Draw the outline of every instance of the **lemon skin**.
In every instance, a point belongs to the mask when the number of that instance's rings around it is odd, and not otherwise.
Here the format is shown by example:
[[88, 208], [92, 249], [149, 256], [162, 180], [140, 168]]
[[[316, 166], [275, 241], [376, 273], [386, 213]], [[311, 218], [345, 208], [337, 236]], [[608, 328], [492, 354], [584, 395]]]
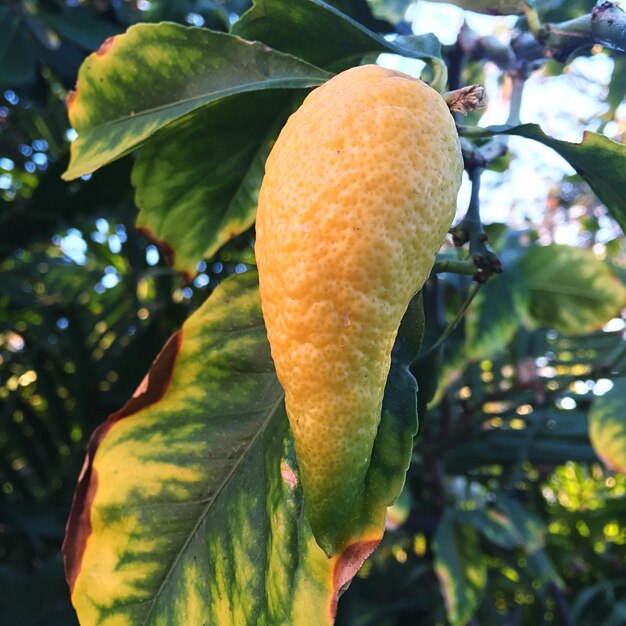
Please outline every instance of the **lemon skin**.
[[283, 128], [268, 158], [259, 197], [255, 245], [263, 313], [277, 374], [283, 387], [304, 493], [306, 514], [319, 545], [330, 555], [342, 547], [335, 542], [350, 519], [351, 508], [363, 487], [380, 418], [384, 388], [390, 366], [390, 353], [403, 315], [412, 296], [423, 287], [453, 218], [463, 165], [455, 123], [442, 97], [425, 83], [407, 75], [371, 64], [344, 71], [310, 93]]

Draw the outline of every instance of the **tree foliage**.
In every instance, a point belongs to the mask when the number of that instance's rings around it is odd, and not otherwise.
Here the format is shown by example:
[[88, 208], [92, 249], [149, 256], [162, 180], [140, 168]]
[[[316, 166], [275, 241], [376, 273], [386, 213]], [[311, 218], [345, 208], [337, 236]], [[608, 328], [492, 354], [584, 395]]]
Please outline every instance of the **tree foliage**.
[[[616, 232], [626, 224], [624, 121], [624, 13], [612, 2], [453, 2], [469, 11], [519, 17], [505, 39], [479, 36], [464, 25], [455, 44], [442, 46], [433, 34], [414, 36], [404, 20], [407, 3], [385, 0], [269, 0], [214, 2], [86, 3], [79, 6], [54, 0], [0, 7], [0, 129], [0, 485], [1, 612], [9, 624], [67, 624], [76, 619], [63, 580], [59, 543], [65, 533], [65, 571], [78, 617], [83, 624], [284, 624], [616, 624], [623, 623], [626, 610], [624, 501], [626, 356], [621, 310], [626, 303], [623, 234], [601, 238], [601, 230]], [[315, 541], [303, 510], [297, 463], [259, 308], [253, 248], [254, 214], [264, 161], [283, 123], [310, 90], [343, 69], [374, 60], [382, 53], [424, 62], [423, 78], [442, 88], [461, 89], [495, 65], [502, 88], [511, 90], [507, 124], [480, 126], [481, 111], [457, 117], [471, 196], [419, 297], [409, 307], [396, 342], [362, 508], [354, 517], [360, 543], [328, 560]], [[543, 220], [565, 214], [580, 235], [565, 245], [540, 223], [481, 223], [486, 173], [499, 172], [503, 182], [518, 164], [508, 149], [510, 135], [547, 146], [568, 161], [574, 172], [547, 198]], [[547, 80], [571, 68], [575, 58], [594, 54], [614, 59], [604, 112], [579, 143], [564, 141], [519, 118], [526, 81], [541, 71]]]

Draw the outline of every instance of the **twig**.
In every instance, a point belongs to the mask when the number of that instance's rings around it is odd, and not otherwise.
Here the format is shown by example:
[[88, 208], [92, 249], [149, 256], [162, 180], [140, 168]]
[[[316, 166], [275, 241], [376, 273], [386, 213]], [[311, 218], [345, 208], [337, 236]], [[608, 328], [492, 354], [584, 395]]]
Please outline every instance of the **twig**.
[[477, 293], [481, 285], [479, 284], [474, 284], [470, 290], [464, 302], [454, 318], [446, 327], [442, 333], [432, 346], [425, 352], [417, 356], [412, 365], [421, 361], [428, 357], [440, 347], [454, 331], [464, 316]]
[[463, 31], [463, 26], [458, 35], [455, 43], [447, 49], [447, 54], [444, 55], [448, 64], [448, 85], [450, 90], [455, 90], [460, 88], [463, 86], [462, 77], [467, 61], [467, 56], [463, 47], [461, 44], [461, 39]]
[[475, 265], [471, 262], [455, 259], [447, 258], [443, 258], [436, 261], [431, 272], [432, 274], [447, 273], [453, 273], [463, 275], [472, 275], [475, 273], [476, 269]]
[[485, 283], [491, 275], [502, 271], [501, 263], [493, 252], [486, 244], [487, 236], [483, 228], [480, 216], [479, 203], [480, 181], [483, 170], [483, 167], [472, 164], [468, 167], [472, 189], [470, 201], [466, 215], [451, 231], [454, 244], [459, 247], [469, 242], [469, 256], [477, 269], [472, 276], [477, 283]]
[[591, 46], [597, 43], [614, 50], [621, 51], [626, 51], [626, 13], [612, 2], [604, 2], [594, 8], [590, 13], [565, 22], [554, 24], [544, 24], [539, 30], [537, 37], [544, 47], [547, 55], [558, 61], [565, 62], [573, 53], [582, 48]]
[[512, 82], [511, 91], [511, 99], [509, 113], [508, 117], [505, 123], [507, 125], [515, 126], [520, 124], [521, 107], [525, 83], [525, 79], [518, 74], [513, 74], [511, 77]]

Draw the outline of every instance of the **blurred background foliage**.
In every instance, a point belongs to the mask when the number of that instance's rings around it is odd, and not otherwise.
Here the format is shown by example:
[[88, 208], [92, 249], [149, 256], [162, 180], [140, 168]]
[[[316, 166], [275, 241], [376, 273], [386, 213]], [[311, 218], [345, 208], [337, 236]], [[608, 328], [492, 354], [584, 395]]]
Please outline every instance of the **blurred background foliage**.
[[[192, 283], [186, 283], [165, 265], [156, 248], [133, 229], [136, 212], [130, 180], [131, 156], [70, 184], [60, 181], [75, 133], [68, 126], [63, 102], [83, 59], [107, 38], [138, 22], [169, 20], [225, 31], [248, 6], [246, 0], [30, 0], [0, 5], [0, 613], [2, 624], [26, 626], [76, 623], [64, 579], [59, 550], [72, 495], [90, 432], [131, 395], [163, 343], [226, 275], [242, 272], [254, 264], [252, 231], [236, 238], [200, 266]], [[626, 624], [626, 477], [605, 468], [596, 457], [588, 436], [588, 413], [626, 372], [623, 319], [614, 317], [601, 331], [568, 336], [545, 308], [529, 325], [515, 306], [515, 291], [529, 276], [512, 271], [488, 284], [491, 300], [513, 304], [494, 308], [486, 295], [443, 345], [414, 367], [421, 390], [421, 433], [402, 497], [390, 512], [384, 544], [367, 563], [340, 604], [338, 623], [348, 625], [445, 624], [452, 614], [456, 623], [507, 624], [615, 625]], [[623, 282], [626, 277], [623, 236], [579, 176], [568, 176], [547, 193], [542, 221], [489, 225], [490, 242], [509, 270], [534, 241], [551, 244], [556, 227], [576, 223], [577, 244], [595, 252]], [[434, 275], [425, 288], [428, 350], [472, 289], [470, 276]], [[409, 1], [399, 0], [337, 0], [332, 3], [374, 31], [410, 34]], [[603, 117], [592, 121], [626, 134], [622, 102], [626, 91], [625, 57], [616, 56]], [[559, 23], [589, 11], [594, 2], [549, 0], [539, 4], [543, 19]], [[483, 78], [485, 58], [478, 55], [464, 66], [464, 83]], [[564, 64], [549, 62], [545, 74], [560, 74]], [[461, 252], [449, 246], [441, 258], [461, 259]], [[505, 93], [509, 85], [502, 79], [497, 86]]]

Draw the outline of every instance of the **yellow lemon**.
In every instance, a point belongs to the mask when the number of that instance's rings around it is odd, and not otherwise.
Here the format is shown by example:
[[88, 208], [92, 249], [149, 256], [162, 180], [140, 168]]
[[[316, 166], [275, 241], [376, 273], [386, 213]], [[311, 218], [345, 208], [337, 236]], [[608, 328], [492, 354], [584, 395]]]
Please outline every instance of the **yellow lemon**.
[[384, 388], [390, 366], [390, 355], [399, 324], [412, 296], [419, 291], [427, 278], [453, 218], [463, 166], [456, 126], [443, 98], [424, 82], [399, 72], [369, 65], [346, 70], [312, 92], [287, 122], [268, 158], [258, 203], [256, 251], [263, 313], [277, 373], [284, 389], [287, 412], [294, 436], [308, 519], [318, 542], [329, 555], [339, 548], [330, 529], [348, 523], [352, 504], [363, 487], [380, 418]]

